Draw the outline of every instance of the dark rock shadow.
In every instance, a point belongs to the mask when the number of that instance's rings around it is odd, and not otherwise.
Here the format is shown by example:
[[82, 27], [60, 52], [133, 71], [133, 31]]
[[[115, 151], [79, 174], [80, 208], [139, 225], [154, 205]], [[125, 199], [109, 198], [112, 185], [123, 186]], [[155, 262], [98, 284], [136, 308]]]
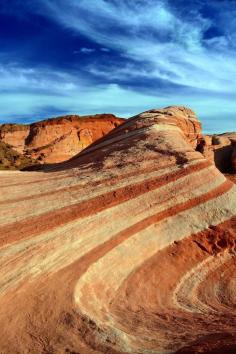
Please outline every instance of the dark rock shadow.
[[231, 161], [232, 157], [233, 149], [232, 145], [228, 145], [215, 150], [214, 151], [214, 159], [215, 165], [220, 171], [224, 173], [231, 172]]

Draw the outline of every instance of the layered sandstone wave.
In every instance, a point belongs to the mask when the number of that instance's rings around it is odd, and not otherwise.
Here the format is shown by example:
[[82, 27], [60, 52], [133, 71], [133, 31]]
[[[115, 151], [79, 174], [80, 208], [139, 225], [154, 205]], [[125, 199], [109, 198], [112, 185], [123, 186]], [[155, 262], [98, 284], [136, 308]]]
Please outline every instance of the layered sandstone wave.
[[123, 119], [117, 117], [111, 114], [98, 114], [93, 116], [82, 116], [72, 115], [55, 118], [33, 123], [31, 125], [11, 124], [4, 124], [0, 126], [0, 141], [1, 141], [9, 145], [20, 154], [27, 158], [34, 159], [38, 163], [53, 163], [65, 161], [77, 154], [86, 147], [112, 130], [123, 122]]
[[0, 177], [1, 188], [0, 213], [1, 276], [0, 281], [0, 324], [2, 331], [0, 342], [2, 353], [83, 353], [135, 353], [140, 354], [177, 353], [234, 353], [236, 349], [236, 322], [235, 318], [236, 290], [235, 252], [236, 236], [236, 186], [224, 177], [214, 165], [195, 149], [201, 136], [201, 125], [193, 112], [183, 107], [166, 107], [168, 108], [148, 111], [133, 117], [66, 163], [47, 167], [46, 172], [1, 172]]

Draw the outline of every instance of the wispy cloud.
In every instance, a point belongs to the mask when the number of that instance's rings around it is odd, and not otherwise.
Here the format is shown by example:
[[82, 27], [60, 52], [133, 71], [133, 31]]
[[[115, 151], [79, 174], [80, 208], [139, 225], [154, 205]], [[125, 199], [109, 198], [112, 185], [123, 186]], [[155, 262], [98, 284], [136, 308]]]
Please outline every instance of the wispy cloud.
[[[6, 66], [0, 65], [0, 71], [1, 81], [0, 92], [22, 91], [26, 92], [28, 91], [43, 92], [47, 93], [51, 92], [59, 94], [63, 93], [63, 94], [67, 93], [76, 88], [79, 83], [79, 79], [75, 80], [72, 76], [67, 73], [48, 69], [45, 68], [21, 67], [16, 64]], [[80, 84], [84, 85], [85, 83], [83, 79], [80, 79]]]
[[69, 66], [67, 62], [60, 70], [49, 66], [21, 66], [15, 63], [6, 67], [0, 66], [1, 88], [4, 92], [6, 103], [12, 97], [26, 102], [20, 108], [32, 113], [44, 107], [52, 106], [52, 95], [54, 105], [61, 111], [86, 113], [100, 111], [112, 111], [121, 115], [131, 115], [145, 109], [172, 104], [182, 104], [191, 106], [203, 118], [209, 131], [214, 125], [213, 117], [219, 126], [222, 121], [222, 129], [227, 129], [226, 124], [231, 128], [236, 114], [236, 34], [236, 8], [230, 0], [208, 0], [191, 0], [187, 2], [183, 0], [89, 0], [57, 0], [53, 1], [39, 0], [32, 1], [26, 0], [20, 9], [45, 17], [62, 28], [71, 36], [82, 36], [89, 41], [71, 51], [78, 60]]
[[103, 52], [110, 52], [110, 49], [103, 47], [99, 49]]
[[92, 48], [88, 48], [82, 47], [80, 50], [81, 53], [88, 54], [92, 53], [96, 51], [96, 49]]
[[[40, 118], [56, 115], [74, 113], [85, 114], [106, 113], [110, 112], [122, 117], [128, 117], [145, 110], [155, 107], [167, 106], [174, 104], [186, 105], [197, 110], [200, 117], [205, 124], [206, 131], [210, 133], [222, 130], [218, 125], [225, 120], [223, 130], [233, 130], [235, 120], [235, 116], [228, 112], [236, 112], [236, 105], [233, 99], [229, 101], [228, 97], [220, 94], [217, 98], [218, 105], [215, 104], [215, 97], [211, 97], [200, 93], [197, 94], [185, 92], [184, 97], [182, 92], [174, 89], [171, 95], [168, 90], [164, 90], [158, 95], [154, 89], [152, 94], [144, 91], [133, 90], [128, 87], [123, 87], [115, 83], [107, 84], [99, 84], [92, 86], [90, 82], [85, 82], [83, 78], [74, 78], [74, 76], [63, 72], [50, 72], [46, 70], [26, 69], [18, 67], [14, 67], [7, 70], [0, 68], [3, 79], [1, 81], [3, 90], [0, 95], [0, 103], [2, 115], [0, 117], [0, 124], [7, 121], [12, 122], [18, 121], [23, 122], [34, 121]], [[223, 108], [219, 114], [219, 106]], [[15, 81], [18, 85], [13, 85]]]
[[[74, 0], [62, 1], [58, 0], [53, 2], [43, 2], [48, 14], [65, 26], [84, 34], [103, 46], [120, 51], [122, 55], [136, 62], [144, 62], [149, 63], [149, 69], [145, 74], [151, 78], [165, 79], [177, 84], [217, 91], [230, 91], [235, 88], [236, 70], [236, 59], [232, 52], [229, 34], [214, 37], [209, 39], [204, 39], [204, 33], [214, 25], [213, 20], [202, 16], [197, 10], [190, 12], [188, 16], [182, 16], [169, 1], [163, 0], [159, 1], [153, 0], [132, 2], [128, 0], [118, 1], [93, 0], [87, 1], [83, 0], [79, 2]], [[126, 75], [133, 77], [135, 73], [129, 67], [125, 68], [117, 66], [112, 68], [113, 75], [120, 76], [126, 69]], [[218, 51], [223, 46], [224, 52]], [[106, 75], [110, 75], [109, 67]], [[141, 68], [142, 76], [145, 70]], [[226, 15], [230, 16], [228, 9]], [[234, 21], [230, 26], [236, 25]], [[95, 69], [98, 73], [99, 67]]]

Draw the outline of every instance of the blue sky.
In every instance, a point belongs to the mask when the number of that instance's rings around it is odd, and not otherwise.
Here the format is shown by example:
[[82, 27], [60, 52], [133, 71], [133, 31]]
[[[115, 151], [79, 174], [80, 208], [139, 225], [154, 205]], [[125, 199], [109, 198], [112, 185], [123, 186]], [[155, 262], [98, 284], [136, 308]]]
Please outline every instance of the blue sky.
[[60, 0], [0, 0], [0, 122], [29, 122], [52, 116], [71, 113], [88, 114], [108, 112], [127, 117], [148, 109], [170, 105], [185, 105], [195, 110], [202, 121], [206, 132], [236, 131], [236, 0]]

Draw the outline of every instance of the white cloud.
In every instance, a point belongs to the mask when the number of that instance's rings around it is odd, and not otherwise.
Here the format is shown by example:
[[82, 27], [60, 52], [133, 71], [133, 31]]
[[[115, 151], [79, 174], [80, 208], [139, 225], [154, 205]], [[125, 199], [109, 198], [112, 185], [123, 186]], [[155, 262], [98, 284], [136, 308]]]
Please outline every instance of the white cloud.
[[[168, 80], [173, 83], [216, 92], [230, 92], [235, 89], [236, 75], [236, 53], [232, 53], [225, 37], [209, 40], [207, 47], [202, 37], [203, 33], [211, 26], [211, 20], [202, 17], [199, 12], [192, 12], [191, 18], [187, 19], [177, 14], [169, 5], [168, 0], [142, 0], [138, 1], [124, 0], [107, 1], [103, 0], [74, 0], [47, 2], [38, 0], [47, 8], [47, 14], [65, 26], [85, 35], [104, 47], [119, 50], [121, 54], [131, 60], [140, 61], [140, 65], [144, 62], [150, 63], [150, 69], [146, 72], [146, 76]], [[133, 77], [136, 73], [128, 66], [117, 67], [112, 67], [112, 76], [120, 76], [125, 71], [128, 76]], [[218, 49], [224, 45], [223, 55]], [[111, 74], [108, 66], [107, 76]], [[144, 75], [144, 69], [142, 69], [142, 75]], [[96, 69], [98, 75], [99, 68]]]
[[[2, 91], [17, 91], [21, 90], [25, 91], [38, 91], [53, 92], [58, 94], [62, 92], [64, 93], [68, 93], [76, 88], [78, 84], [73, 77], [65, 72], [62, 72], [54, 70], [44, 69], [26, 68], [15, 64], [13, 65], [4, 66], [0, 65], [1, 87]], [[84, 83], [82, 78], [80, 82], [82, 86]]]
[[90, 48], [82, 47], [80, 50], [81, 53], [88, 54], [95, 52], [95, 49], [94, 48]]
[[[182, 92], [178, 92], [174, 95], [166, 93], [159, 96], [155, 91], [152, 95], [133, 91], [115, 84], [92, 85], [85, 81], [82, 85], [79, 77], [77, 81], [74, 80], [73, 75], [66, 74], [62, 72], [49, 72], [45, 70], [27, 69], [16, 67], [4, 72], [2, 67], [0, 71], [4, 78], [1, 82], [5, 88], [10, 89], [1, 93], [0, 98], [1, 115], [0, 122], [15, 121], [14, 117], [31, 117], [34, 119], [43, 118], [42, 112], [45, 112], [45, 108], [50, 107], [53, 115], [61, 114], [78, 113], [78, 114], [113, 113], [123, 117], [129, 117], [142, 111], [157, 107], [161, 107], [175, 104], [188, 106], [195, 110], [204, 123], [206, 123], [209, 131], [223, 130], [232, 130], [234, 117], [230, 116], [229, 112], [236, 112], [236, 101], [225, 97], [217, 97], [218, 105], [215, 104], [216, 98], [202, 95], [198, 96], [198, 99], [190, 94], [183, 96]], [[225, 122], [223, 129], [217, 128], [214, 118], [220, 115]], [[222, 111], [219, 113], [219, 106], [222, 107]], [[10, 81], [9, 86], [5, 80]], [[14, 79], [18, 86], [14, 85]], [[227, 118], [228, 120], [228, 129], [227, 128]], [[210, 117], [210, 123], [207, 117]], [[11, 88], [15, 89], [13, 92]]]
[[110, 49], [108, 48], [103, 47], [99, 49], [101, 50], [99, 51], [106, 52], [110, 52]]
[[[105, 82], [113, 80], [114, 84], [96, 84], [81, 76], [78, 72], [73, 74], [46, 69], [23, 68], [16, 65], [5, 67], [0, 66], [1, 88], [6, 91], [1, 97], [1, 114], [9, 117], [14, 110], [19, 114], [33, 114], [46, 106], [56, 106], [60, 111], [75, 112], [82, 114], [108, 111], [128, 116], [150, 108], [174, 104], [188, 105], [194, 109], [204, 121], [207, 116], [211, 117], [215, 115], [229, 117], [231, 112], [236, 112], [236, 95], [235, 91], [236, 73], [236, 51], [232, 44], [236, 25], [234, 13], [228, 10], [225, 23], [219, 19], [220, 29], [228, 32], [212, 39], [203, 39], [203, 33], [213, 24], [212, 20], [206, 19], [196, 10], [191, 12], [187, 18], [178, 14], [169, 4], [168, 0], [79, 0], [57, 0], [53, 1], [35, 0], [33, 7], [38, 4], [37, 11], [52, 18], [64, 27], [72, 29], [75, 33], [82, 34], [99, 45], [98, 51], [109, 52], [118, 52], [123, 59], [120, 63], [101, 65], [97, 62], [87, 66], [88, 74], [98, 77]], [[132, 83], [139, 82], [139, 79], [149, 80], [150, 84], [154, 80], [165, 80], [180, 87], [177, 91], [166, 92], [153, 88], [153, 92], [149, 89], [149, 94], [136, 92], [131, 88], [124, 88], [114, 82], [128, 79]], [[83, 47], [74, 52], [87, 54], [91, 53], [96, 49]], [[181, 90], [181, 86], [189, 86], [189, 91]], [[196, 89], [196, 95], [191, 94]]]

